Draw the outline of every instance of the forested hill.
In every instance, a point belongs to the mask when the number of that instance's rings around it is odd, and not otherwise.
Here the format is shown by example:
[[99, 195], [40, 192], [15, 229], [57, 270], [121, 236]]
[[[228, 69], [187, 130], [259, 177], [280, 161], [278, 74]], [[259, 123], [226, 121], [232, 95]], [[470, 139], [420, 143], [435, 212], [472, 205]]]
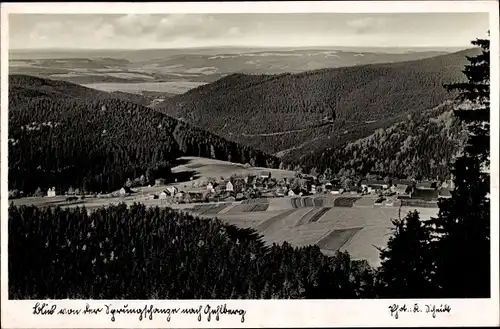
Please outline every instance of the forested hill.
[[235, 143], [193, 127], [151, 109], [115, 98], [111, 94], [97, 91], [69, 83], [17, 75], [9, 77], [9, 189], [17, 189], [29, 194], [38, 188], [45, 189], [53, 186], [64, 191], [70, 187], [83, 189], [89, 192], [108, 191], [120, 188], [128, 178], [133, 179], [144, 175], [148, 182], [158, 177], [169, 178], [170, 166], [177, 157], [183, 155], [203, 156], [243, 163], [254, 160], [256, 165], [273, 166], [277, 164], [276, 159], [261, 152]]
[[256, 147], [271, 153], [297, 148], [303, 149], [302, 154], [311, 151], [302, 147], [312, 140], [318, 141], [314, 147], [333, 147], [338, 141], [349, 142], [371, 134], [375, 129], [387, 127], [408, 114], [430, 109], [455, 96], [442, 88], [442, 84], [463, 80], [462, 70], [467, 60], [466, 56], [477, 54], [479, 50], [470, 49], [454, 53], [414, 61], [325, 69], [296, 74], [270, 75], [252, 75], [234, 74], [207, 85], [196, 88], [166, 101], [158, 106], [161, 111], [237, 142]]
[[[438, 177], [442, 179], [448, 179], [450, 175], [449, 163], [460, 151], [465, 139], [464, 128], [453, 114], [453, 102], [447, 102], [435, 108], [423, 112], [410, 115], [403, 121], [384, 129], [379, 129], [369, 136], [336, 148], [330, 148], [323, 151], [305, 154], [289, 154], [289, 159], [300, 158], [300, 162], [306, 172], [326, 173], [337, 175], [341, 177], [361, 177], [369, 174], [405, 178], [413, 177], [419, 179], [423, 178], [432, 179]], [[289, 163], [289, 167], [294, 168], [293, 164]], [[287, 161], [283, 159], [285, 166]]]

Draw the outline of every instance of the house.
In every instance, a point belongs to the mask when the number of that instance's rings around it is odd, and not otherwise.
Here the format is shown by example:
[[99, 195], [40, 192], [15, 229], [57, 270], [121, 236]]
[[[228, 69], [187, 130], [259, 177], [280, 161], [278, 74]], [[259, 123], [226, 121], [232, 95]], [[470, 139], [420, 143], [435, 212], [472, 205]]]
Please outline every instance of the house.
[[261, 190], [265, 187], [264, 186], [262, 183], [259, 182], [257, 182], [253, 184], [253, 188], [256, 189]]
[[336, 185], [338, 186], [333, 185], [330, 191], [330, 194], [339, 195], [337, 194], [341, 194], [345, 191], [344, 190], [341, 186]]
[[275, 188], [277, 185], [277, 181], [273, 179], [269, 179], [267, 182], [268, 189], [269, 188]]
[[210, 193], [215, 193], [215, 190], [213, 184], [209, 182], [206, 187], [207, 191]]
[[414, 181], [407, 179], [393, 179], [391, 183], [397, 186], [400, 185], [404, 185], [411, 186], [414, 182]]
[[163, 191], [167, 192], [168, 195], [173, 196], [178, 192], [178, 189], [174, 186], [170, 186], [168, 187]]
[[214, 190], [214, 194], [215, 193], [219, 194], [225, 191], [225, 185], [221, 185], [223, 184], [215, 186]]
[[316, 185], [311, 185], [310, 189], [310, 193], [312, 194], [316, 194], [317, 190], [316, 189]]
[[262, 192], [261, 196], [264, 198], [271, 198], [275, 197], [275, 193], [271, 191], [264, 191], [266, 192]]
[[412, 200], [413, 199], [416, 199], [428, 201], [433, 201], [437, 200], [439, 195], [439, 191], [437, 189], [431, 188], [417, 188], [415, 189], [414, 189], [410, 196]]
[[165, 185], [165, 179], [161, 178], [157, 178], [159, 179], [155, 179], [155, 186], [158, 186]]
[[55, 197], [56, 195], [55, 187], [51, 187], [53, 188], [49, 188], [47, 192], [47, 197]]
[[291, 191], [288, 191], [288, 196], [295, 196], [295, 194], [293, 190], [289, 190]]
[[438, 194], [438, 198], [451, 198], [451, 196], [450, 189], [448, 188], [440, 188]]
[[174, 197], [177, 202], [182, 201], [184, 198], [185, 193], [183, 192], [180, 192], [176, 193]]
[[172, 194], [169, 193], [171, 192], [169, 192], [165, 190], [163, 191], [159, 194], [159, 199], [165, 199]]
[[127, 195], [127, 191], [126, 191], [125, 187], [122, 187], [119, 191], [119, 195], [122, 196], [123, 196]]
[[441, 184], [441, 188], [445, 188], [452, 189], [454, 188], [454, 185], [453, 180], [447, 180], [445, 181]]
[[411, 199], [410, 195], [406, 194], [400, 194], [402, 195], [398, 195], [397, 198], [399, 200], [404, 200]]
[[49, 189], [47, 193], [47, 196], [50, 197], [55, 197], [56, 195], [55, 187], [53, 187]]
[[386, 189], [389, 188], [389, 184], [382, 180], [366, 180], [361, 183], [361, 186], [364, 187], [364, 186], [372, 188], [374, 190], [382, 189]]
[[226, 185], [226, 191], [231, 192], [235, 191], [234, 190], [234, 186], [233, 185], [229, 180]]
[[261, 173], [260, 176], [261, 179], [270, 179], [271, 177], [271, 173], [266, 171], [265, 171]]
[[436, 182], [428, 181], [420, 181], [422, 182], [418, 182], [416, 185], [417, 188], [426, 189], [436, 188], [437, 187], [437, 183]]
[[374, 190], [372, 186], [365, 184], [367, 183], [363, 183], [361, 184], [361, 188], [364, 192], [368, 193], [372, 193]]
[[397, 195], [409, 194], [411, 191], [411, 186], [404, 184], [397, 184], [394, 189]]
[[275, 194], [276, 197], [284, 197], [286, 192], [285, 193], [285, 189], [281, 188], [277, 188], [279, 189], [276, 189]]

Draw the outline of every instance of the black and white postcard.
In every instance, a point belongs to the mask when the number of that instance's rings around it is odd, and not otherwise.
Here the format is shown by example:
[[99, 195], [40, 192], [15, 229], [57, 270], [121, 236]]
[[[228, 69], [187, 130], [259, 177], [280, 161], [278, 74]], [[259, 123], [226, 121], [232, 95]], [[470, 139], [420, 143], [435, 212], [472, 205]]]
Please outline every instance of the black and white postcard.
[[498, 1], [454, 1], [348, 2], [2, 3], [1, 92], [1, 268], [2, 328], [176, 328], [430, 326], [499, 325], [498, 190], [499, 35]]

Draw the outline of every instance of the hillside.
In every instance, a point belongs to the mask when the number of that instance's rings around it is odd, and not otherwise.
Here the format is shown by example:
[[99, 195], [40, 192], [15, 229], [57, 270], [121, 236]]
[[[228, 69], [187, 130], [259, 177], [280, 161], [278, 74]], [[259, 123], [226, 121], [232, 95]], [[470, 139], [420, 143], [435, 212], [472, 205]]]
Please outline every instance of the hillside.
[[[304, 170], [320, 173], [328, 172], [333, 175], [346, 176], [363, 176], [370, 174], [389, 175], [393, 177], [405, 178], [409, 177], [434, 179], [438, 177], [445, 179], [449, 178], [449, 164], [452, 159], [459, 151], [464, 142], [464, 129], [457, 119], [453, 114], [453, 102], [447, 102], [435, 108], [410, 115], [404, 120], [384, 129], [378, 129], [373, 134], [345, 145], [307, 154], [301, 154], [294, 150], [286, 156], [289, 160], [299, 158]], [[295, 166], [283, 159], [284, 168]]]
[[58, 209], [10, 206], [8, 220], [9, 240], [9, 299], [258, 299], [271, 299], [374, 298], [374, 270], [364, 261], [351, 259], [348, 253], [340, 252], [331, 257], [324, 255], [316, 245], [294, 248], [287, 243], [266, 246], [256, 231], [226, 224], [218, 220], [209, 220], [191, 216], [169, 209], [149, 208], [137, 204], [128, 208], [124, 205], [101, 208], [90, 214], [84, 208]]
[[52, 186], [64, 191], [70, 187], [83, 189], [89, 192], [110, 191], [121, 187], [128, 178], [133, 179], [144, 175], [145, 181], [151, 181], [158, 177], [173, 178], [170, 169], [177, 157], [184, 155], [202, 156], [241, 163], [251, 162], [261, 166], [272, 166], [276, 159], [261, 152], [237, 144], [174, 119], [166, 115], [134, 103], [127, 102], [110, 94], [93, 90], [69, 83], [18, 75], [9, 76], [9, 189], [18, 189], [29, 195], [39, 188], [46, 189]]
[[477, 48], [414, 61], [325, 69], [295, 74], [267, 75], [254, 75], [234, 74], [207, 85], [193, 89], [184, 94], [166, 100], [156, 107], [164, 113], [183, 120], [208, 131], [215, 132], [231, 140], [272, 153], [296, 149], [298, 154], [346, 143], [367, 136], [379, 128], [384, 128], [403, 120], [410, 113], [415, 113], [432, 108], [453, 97], [443, 88], [443, 84], [463, 79], [462, 68], [467, 61], [466, 57], [478, 53]]

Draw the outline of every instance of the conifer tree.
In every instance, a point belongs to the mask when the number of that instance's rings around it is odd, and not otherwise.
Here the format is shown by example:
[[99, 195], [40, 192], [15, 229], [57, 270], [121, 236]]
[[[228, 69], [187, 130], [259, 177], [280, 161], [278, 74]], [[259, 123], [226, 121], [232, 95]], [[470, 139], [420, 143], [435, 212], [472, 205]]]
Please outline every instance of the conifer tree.
[[430, 230], [420, 219], [417, 211], [412, 211], [404, 219], [396, 219], [392, 221], [394, 226], [394, 235], [390, 237], [386, 248], [381, 250], [380, 256], [382, 261], [378, 275], [381, 285], [378, 289], [381, 297], [398, 298], [404, 298], [408, 297], [417, 298], [431, 297], [433, 291], [430, 278], [432, 267], [432, 258], [431, 251], [429, 247], [430, 239]]
[[453, 164], [451, 171], [454, 177], [455, 189], [451, 192], [452, 198], [439, 201], [439, 216], [429, 222], [435, 232], [433, 241], [436, 274], [433, 279], [442, 297], [452, 298], [456, 297], [467, 298], [481, 297], [485, 298], [490, 296], [490, 209], [489, 190], [490, 186], [489, 169], [489, 114], [490, 108], [489, 39], [477, 39], [471, 43], [481, 48], [481, 53], [474, 57], [468, 57], [469, 63], [463, 71], [467, 78], [467, 82], [448, 85], [445, 87], [451, 91], [455, 90], [459, 92], [457, 99], [458, 104], [455, 114], [461, 121], [465, 123], [468, 137], [462, 153]]

